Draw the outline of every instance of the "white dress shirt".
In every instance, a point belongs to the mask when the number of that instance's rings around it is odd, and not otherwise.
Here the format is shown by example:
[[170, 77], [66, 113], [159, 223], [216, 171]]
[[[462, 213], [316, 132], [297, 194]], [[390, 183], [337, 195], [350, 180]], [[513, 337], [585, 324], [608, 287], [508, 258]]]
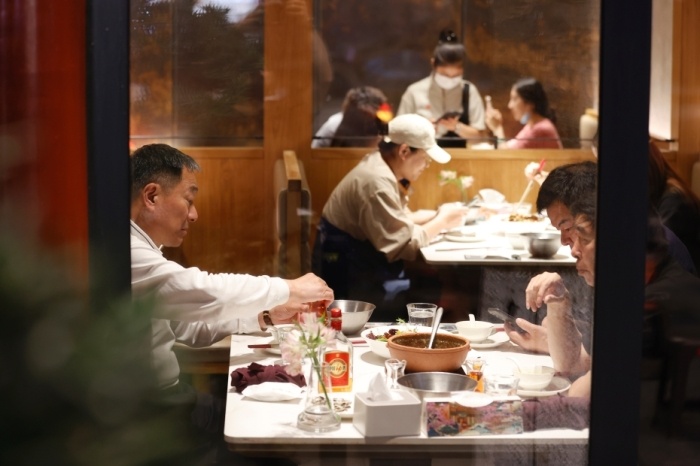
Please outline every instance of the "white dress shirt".
[[285, 303], [289, 298], [289, 288], [285, 281], [276, 277], [221, 273], [211, 274], [194, 267], [186, 268], [163, 257], [161, 250], [143, 230], [131, 220], [131, 285], [134, 298], [154, 296], [156, 301], [152, 316], [152, 355], [159, 386], [165, 388], [177, 384], [180, 370], [172, 346], [177, 339], [191, 346], [207, 346], [233, 333], [248, 333], [260, 330], [257, 318], [259, 312]]

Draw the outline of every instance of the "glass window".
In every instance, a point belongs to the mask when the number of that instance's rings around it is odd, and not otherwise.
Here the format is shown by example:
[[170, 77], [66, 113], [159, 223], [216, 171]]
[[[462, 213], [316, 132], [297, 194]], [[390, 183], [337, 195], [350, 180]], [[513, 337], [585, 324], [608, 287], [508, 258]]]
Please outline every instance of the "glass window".
[[340, 112], [345, 93], [350, 89], [359, 86], [373, 86], [383, 91], [395, 112], [406, 88], [431, 73], [431, 59], [441, 31], [451, 29], [465, 46], [467, 58], [464, 64], [464, 77], [478, 89], [481, 97], [491, 96], [493, 105], [502, 115], [503, 139], [514, 139], [522, 129], [521, 114], [509, 107], [511, 88], [518, 79], [532, 76], [542, 83], [552, 110], [548, 115], [554, 122], [564, 148], [580, 148], [579, 131], [580, 117], [589, 109], [598, 109], [599, 4], [585, 2], [567, 2], [554, 5], [544, 0], [495, 0], [488, 2], [473, 0], [388, 0], [381, 2], [368, 2], [360, 0], [316, 0], [316, 21], [331, 62], [332, 78], [328, 82], [320, 75], [315, 75], [314, 134], [333, 113]]
[[263, 9], [257, 0], [210, 0], [204, 1], [178, 0], [169, 1], [133, 0], [131, 4], [131, 101], [130, 130], [133, 143], [138, 145], [155, 140], [189, 146], [262, 146], [263, 116], [263, 32]]

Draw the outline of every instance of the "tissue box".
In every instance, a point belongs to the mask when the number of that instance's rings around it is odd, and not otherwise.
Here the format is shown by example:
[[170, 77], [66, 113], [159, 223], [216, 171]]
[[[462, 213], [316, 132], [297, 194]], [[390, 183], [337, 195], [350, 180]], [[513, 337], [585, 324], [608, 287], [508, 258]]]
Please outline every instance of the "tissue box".
[[425, 418], [424, 431], [428, 437], [445, 436], [470, 436], [500, 434], [517, 434], [523, 432], [522, 401], [516, 397], [510, 397], [495, 400], [488, 405], [476, 408], [464, 406], [448, 399], [443, 400], [427, 399], [425, 405]]
[[364, 393], [355, 394], [353, 421], [355, 428], [366, 437], [409, 436], [416, 436], [421, 434], [421, 423], [422, 403], [417, 397], [406, 391], [399, 390], [391, 392], [392, 400], [374, 401], [368, 398], [368, 394]]

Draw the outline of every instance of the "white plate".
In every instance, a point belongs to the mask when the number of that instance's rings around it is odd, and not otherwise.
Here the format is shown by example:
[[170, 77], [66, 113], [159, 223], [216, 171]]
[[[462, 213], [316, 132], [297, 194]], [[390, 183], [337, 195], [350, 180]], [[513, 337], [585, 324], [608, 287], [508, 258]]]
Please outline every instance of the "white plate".
[[335, 411], [341, 418], [346, 419], [352, 418], [354, 414], [354, 395], [349, 394], [345, 395], [340, 395], [336, 393], [331, 395]]
[[449, 241], [470, 243], [475, 242], [482, 242], [486, 240], [487, 236], [482, 233], [478, 232], [475, 228], [471, 227], [463, 227], [449, 230], [444, 234], [444, 238]]
[[477, 342], [470, 341], [470, 347], [478, 349], [484, 349], [493, 348], [510, 341], [508, 336], [505, 331], [500, 331], [490, 335], [487, 339]]
[[539, 390], [527, 390], [521, 389], [517, 390], [517, 395], [524, 397], [545, 397], [552, 396], [567, 390], [570, 388], [571, 384], [569, 380], [563, 377], [555, 376], [549, 385], [543, 389]]

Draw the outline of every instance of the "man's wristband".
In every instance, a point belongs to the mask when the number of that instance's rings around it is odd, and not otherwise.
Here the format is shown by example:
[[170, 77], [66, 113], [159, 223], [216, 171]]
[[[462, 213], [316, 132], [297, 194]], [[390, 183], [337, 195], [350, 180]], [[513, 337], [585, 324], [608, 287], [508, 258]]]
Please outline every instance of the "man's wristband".
[[266, 310], [262, 312], [262, 317], [264, 322], [267, 327], [273, 326], [274, 324], [271, 317], [270, 312], [267, 310]]

